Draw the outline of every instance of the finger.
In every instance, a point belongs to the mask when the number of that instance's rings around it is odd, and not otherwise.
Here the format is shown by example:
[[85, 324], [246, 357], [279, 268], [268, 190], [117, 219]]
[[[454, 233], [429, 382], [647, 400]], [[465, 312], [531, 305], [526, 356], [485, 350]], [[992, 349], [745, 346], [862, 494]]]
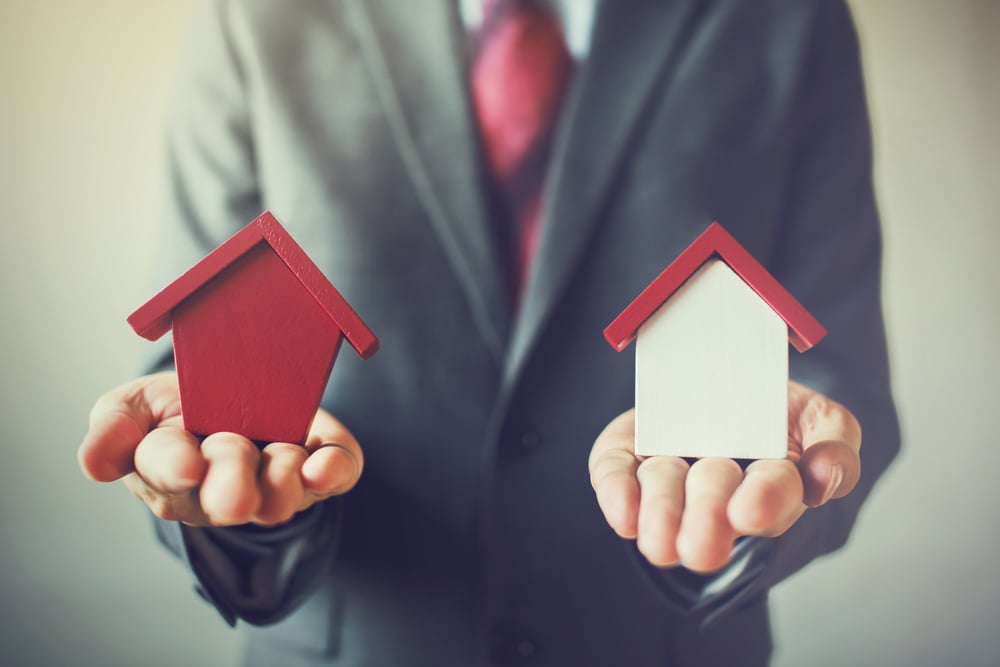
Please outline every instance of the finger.
[[732, 459], [708, 458], [697, 461], [688, 472], [685, 487], [685, 507], [677, 540], [677, 549], [681, 562], [691, 570], [704, 573], [716, 571], [727, 563], [735, 541], [736, 534], [728, 519], [728, 505], [743, 476], [740, 467]]
[[199, 447], [199, 440], [193, 434], [178, 426], [168, 426], [154, 429], [140, 442], [135, 452], [135, 470], [151, 488], [157, 491], [169, 494], [176, 494], [192, 490], [201, 483], [206, 471], [207, 465]]
[[810, 506], [819, 506], [831, 499], [843, 497], [853, 489], [861, 475], [860, 450], [862, 440], [861, 427], [854, 415], [845, 407], [821, 394], [796, 383], [790, 383], [789, 397], [790, 414], [799, 415], [792, 423], [795, 437], [802, 443], [803, 452], [798, 464], [803, 481], [805, 503]]
[[134, 496], [146, 504], [159, 518], [172, 519], [167, 517], [161, 502], [164, 494], [158, 492], [153, 489], [136, 473], [131, 473], [121, 478], [124, 484]]
[[234, 525], [248, 522], [259, 509], [261, 497], [257, 484], [257, 471], [261, 455], [256, 446], [248, 439], [236, 434], [223, 432], [210, 435], [202, 442], [201, 449], [208, 466], [199, 495], [202, 509], [214, 525]]
[[314, 500], [345, 493], [355, 486], [359, 479], [362, 471], [362, 461], [358, 458], [361, 449], [353, 449], [337, 444], [330, 444], [315, 450], [302, 465], [301, 473], [304, 487]]
[[728, 505], [728, 515], [730, 523], [737, 534], [772, 537], [782, 534], [802, 515], [806, 508], [803, 502], [803, 483], [797, 467], [793, 462], [786, 460], [757, 460], [750, 464], [745, 471], [743, 481], [735, 491]]
[[89, 428], [78, 451], [78, 462], [84, 473], [95, 481], [113, 481], [133, 471], [135, 449], [148, 432], [161, 420], [180, 413], [176, 376], [174, 373], [161, 373], [140, 378], [109, 391], [97, 400], [90, 413]]
[[798, 464], [805, 487], [804, 500], [805, 504], [811, 507], [821, 506], [830, 500], [847, 495], [856, 485], [860, 477], [860, 458], [857, 451], [840, 441], [824, 441], [816, 443], [805, 450]]
[[685, 505], [685, 480], [690, 466], [681, 458], [656, 456], [645, 459], [638, 467], [637, 476], [641, 491], [641, 497], [638, 518], [638, 533], [637, 548], [654, 566], [665, 567], [676, 565], [680, 560], [676, 544]]
[[272, 525], [286, 522], [302, 507], [305, 493], [301, 473], [302, 466], [309, 454], [300, 445], [285, 443], [271, 443], [262, 450], [260, 468], [258, 479], [261, 496], [260, 506], [254, 518], [254, 522], [266, 525]]
[[169, 521], [177, 521], [194, 526], [208, 525], [208, 519], [201, 510], [195, 491], [191, 491], [175, 494], [169, 494], [158, 491], [149, 486], [138, 473], [132, 473], [122, 478], [125, 485], [134, 495], [145, 503], [153, 514], [161, 519]]
[[363, 471], [364, 459], [362, 450], [356, 438], [344, 424], [324, 410], [319, 409], [315, 417], [306, 440], [306, 448], [310, 455], [302, 467], [302, 478], [305, 490], [314, 498], [324, 498], [346, 492], [355, 486]]
[[608, 523], [619, 536], [628, 539], [636, 538], [639, 532], [640, 485], [636, 475], [640, 464], [634, 453], [634, 410], [629, 410], [610, 422], [594, 442], [588, 462], [591, 482], [598, 504]]
[[310, 427], [305, 444], [307, 451], [312, 452], [324, 446], [331, 444], [337, 444], [351, 450], [356, 450], [356, 455], [359, 461], [363, 460], [359, 443], [349, 429], [327, 411], [319, 409]]

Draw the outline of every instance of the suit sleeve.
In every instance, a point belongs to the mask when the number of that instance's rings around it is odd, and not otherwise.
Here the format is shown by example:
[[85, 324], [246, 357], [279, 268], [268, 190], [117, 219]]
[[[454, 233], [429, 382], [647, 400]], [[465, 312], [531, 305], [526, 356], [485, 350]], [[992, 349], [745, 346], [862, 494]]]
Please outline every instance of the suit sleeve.
[[817, 2], [808, 58], [800, 78], [787, 200], [773, 270], [776, 276], [828, 328], [828, 337], [804, 355], [791, 351], [790, 377], [823, 393], [846, 406], [859, 420], [863, 433], [861, 480], [850, 495], [809, 511], [785, 534], [777, 539], [745, 538], [737, 544], [731, 566], [718, 576], [706, 577], [679, 570], [654, 577], [670, 600], [686, 610], [702, 614], [706, 624], [730, 610], [766, 594], [767, 590], [817, 557], [845, 545], [861, 506], [899, 449], [899, 429], [891, 395], [881, 303], [881, 234], [873, 190], [871, 140], [856, 35], [846, 6], [840, 2]]
[[[240, 45], [240, 26], [226, 0], [198, 3], [182, 54], [180, 71], [167, 116], [167, 188], [163, 211], [166, 217], [154, 272], [157, 288], [168, 283], [261, 212], [262, 198], [258, 183], [254, 145], [254, 122]], [[338, 536], [340, 504], [334, 500], [316, 505], [279, 528], [264, 529], [247, 526], [231, 528], [194, 528], [153, 518], [160, 541], [189, 567], [197, 581], [195, 587], [232, 625], [239, 618], [258, 625], [277, 622], [296, 608], [313, 588], [320, 573], [331, 565]], [[159, 342], [152, 367], [157, 370], [173, 367], [168, 335]]]

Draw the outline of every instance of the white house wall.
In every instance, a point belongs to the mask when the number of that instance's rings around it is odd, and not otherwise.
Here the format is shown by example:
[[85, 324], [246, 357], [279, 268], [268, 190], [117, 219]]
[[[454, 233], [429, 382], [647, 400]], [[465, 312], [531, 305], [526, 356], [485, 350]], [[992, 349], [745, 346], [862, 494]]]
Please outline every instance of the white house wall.
[[787, 451], [787, 403], [788, 349], [786, 324], [723, 262], [714, 258], [704, 265], [640, 327], [636, 348], [636, 452], [642, 455], [670, 455], [690, 457], [784, 458]]

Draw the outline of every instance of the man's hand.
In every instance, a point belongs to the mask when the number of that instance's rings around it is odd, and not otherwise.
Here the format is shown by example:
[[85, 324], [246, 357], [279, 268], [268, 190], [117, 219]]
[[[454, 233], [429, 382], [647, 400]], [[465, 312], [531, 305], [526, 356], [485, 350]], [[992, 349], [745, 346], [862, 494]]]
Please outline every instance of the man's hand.
[[623, 538], [636, 539], [639, 551], [655, 566], [666, 567], [682, 564], [695, 572], [714, 572], [727, 564], [737, 537], [745, 535], [776, 537], [790, 528], [810, 508], [849, 494], [860, 477], [861, 429], [856, 419], [845, 407], [795, 382], [789, 382], [789, 431], [787, 460], [755, 460], [744, 470], [732, 459], [701, 459], [690, 465], [684, 459], [675, 457], [637, 457], [634, 452], [635, 418], [634, 409], [624, 413], [611, 422], [597, 438], [589, 459], [590, 476], [599, 504], [610, 526]]
[[215, 433], [201, 440], [183, 428], [176, 373], [167, 372], [143, 377], [108, 392], [97, 401], [90, 414], [90, 427], [77, 454], [84, 473], [93, 480], [107, 482], [119, 479], [159, 517], [195, 526], [229, 526], [251, 522], [263, 525], [280, 524], [320, 500], [349, 491], [359, 479], [364, 463], [359, 443], [343, 425], [324, 410], [318, 411], [304, 446], [290, 443], [272, 443], [260, 450], [248, 439], [232, 433]]

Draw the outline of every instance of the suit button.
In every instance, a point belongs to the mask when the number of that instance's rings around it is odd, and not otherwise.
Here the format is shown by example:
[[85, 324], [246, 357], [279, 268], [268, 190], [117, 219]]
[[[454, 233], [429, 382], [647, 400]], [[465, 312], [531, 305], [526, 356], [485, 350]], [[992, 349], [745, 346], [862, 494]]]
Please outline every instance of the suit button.
[[526, 664], [538, 653], [539, 649], [537, 641], [527, 633], [525, 629], [509, 622], [501, 622], [494, 625], [489, 634], [489, 647], [492, 657], [501, 664]]
[[514, 458], [527, 455], [539, 449], [542, 445], [542, 438], [539, 432], [533, 429], [529, 428], [518, 430], [512, 428], [506, 431], [501, 441], [499, 448], [499, 452], [501, 455]]
[[516, 643], [515, 649], [518, 656], [522, 658], [529, 658], [535, 654], [536, 650], [536, 646], [533, 641], [526, 639], [521, 639]]

